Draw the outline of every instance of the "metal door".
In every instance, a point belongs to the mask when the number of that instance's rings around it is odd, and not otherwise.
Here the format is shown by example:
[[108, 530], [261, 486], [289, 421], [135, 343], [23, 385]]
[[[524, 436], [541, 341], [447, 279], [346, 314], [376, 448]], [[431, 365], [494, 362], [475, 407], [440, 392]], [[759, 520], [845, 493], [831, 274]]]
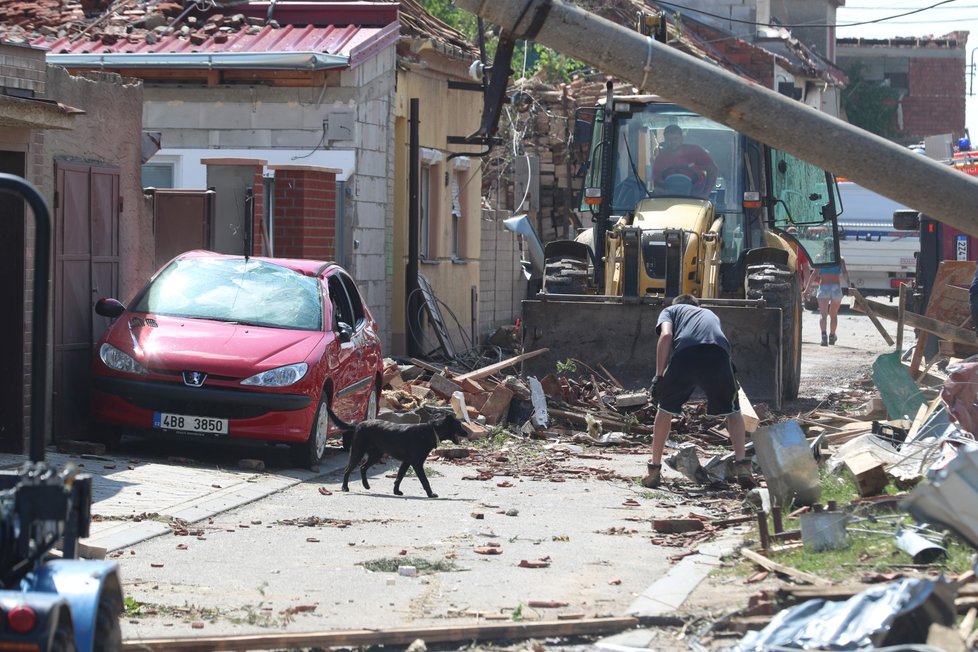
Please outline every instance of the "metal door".
[[214, 192], [209, 190], [157, 189], [154, 194], [155, 261], [157, 269], [177, 255], [186, 251], [196, 249], [210, 249], [214, 207]]

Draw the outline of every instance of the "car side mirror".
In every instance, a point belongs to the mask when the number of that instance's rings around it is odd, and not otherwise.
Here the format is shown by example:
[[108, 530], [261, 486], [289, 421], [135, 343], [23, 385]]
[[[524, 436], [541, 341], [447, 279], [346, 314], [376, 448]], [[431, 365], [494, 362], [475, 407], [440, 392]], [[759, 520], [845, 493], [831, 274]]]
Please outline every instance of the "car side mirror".
[[341, 342], [351, 342], [353, 335], [353, 327], [346, 323], [341, 321], [338, 324], [340, 339]]
[[126, 307], [119, 301], [112, 298], [102, 298], [97, 301], [95, 305], [95, 311], [98, 315], [114, 319], [125, 313]]
[[898, 230], [918, 231], [920, 228], [920, 212], [913, 210], [902, 209], [893, 212], [893, 227]]

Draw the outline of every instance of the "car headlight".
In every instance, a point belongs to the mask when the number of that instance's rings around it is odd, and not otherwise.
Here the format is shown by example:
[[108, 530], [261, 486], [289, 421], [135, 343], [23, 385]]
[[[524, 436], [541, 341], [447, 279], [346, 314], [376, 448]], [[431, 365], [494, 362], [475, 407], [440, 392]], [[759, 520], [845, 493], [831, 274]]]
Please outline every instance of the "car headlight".
[[105, 342], [100, 348], [99, 352], [100, 358], [105, 365], [110, 368], [122, 372], [134, 374], [148, 374], [147, 370], [129, 355], [109, 344]]
[[283, 387], [291, 385], [297, 382], [304, 377], [308, 369], [308, 365], [303, 362], [272, 369], [255, 375], [240, 382], [244, 385], [266, 387]]

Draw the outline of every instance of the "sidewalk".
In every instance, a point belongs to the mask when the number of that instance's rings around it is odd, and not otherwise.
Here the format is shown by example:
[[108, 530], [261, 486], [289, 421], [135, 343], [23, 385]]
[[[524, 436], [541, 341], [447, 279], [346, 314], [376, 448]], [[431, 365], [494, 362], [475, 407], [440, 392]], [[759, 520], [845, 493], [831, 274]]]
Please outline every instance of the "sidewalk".
[[[104, 548], [106, 553], [123, 548], [171, 531], [168, 521], [174, 518], [193, 523], [259, 499], [292, 486], [332, 472], [344, 466], [347, 456], [335, 455], [324, 458], [319, 472], [297, 469], [274, 470], [266, 472], [185, 465], [171, 462], [134, 459], [125, 455], [72, 455], [59, 453], [50, 447], [45, 454], [45, 461], [58, 468], [72, 462], [93, 477], [93, 495], [91, 536], [80, 542], [91, 548]], [[0, 454], [0, 469], [15, 469], [28, 459], [26, 455]]]

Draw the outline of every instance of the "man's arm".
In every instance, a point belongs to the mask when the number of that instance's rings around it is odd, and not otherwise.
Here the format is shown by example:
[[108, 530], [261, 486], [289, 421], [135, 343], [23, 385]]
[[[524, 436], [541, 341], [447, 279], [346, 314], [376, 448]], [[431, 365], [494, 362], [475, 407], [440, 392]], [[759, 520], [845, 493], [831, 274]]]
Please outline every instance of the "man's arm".
[[663, 376], [665, 372], [672, 349], [673, 335], [672, 330], [673, 324], [669, 321], [664, 321], [659, 326], [659, 336], [656, 348], [656, 376]]

